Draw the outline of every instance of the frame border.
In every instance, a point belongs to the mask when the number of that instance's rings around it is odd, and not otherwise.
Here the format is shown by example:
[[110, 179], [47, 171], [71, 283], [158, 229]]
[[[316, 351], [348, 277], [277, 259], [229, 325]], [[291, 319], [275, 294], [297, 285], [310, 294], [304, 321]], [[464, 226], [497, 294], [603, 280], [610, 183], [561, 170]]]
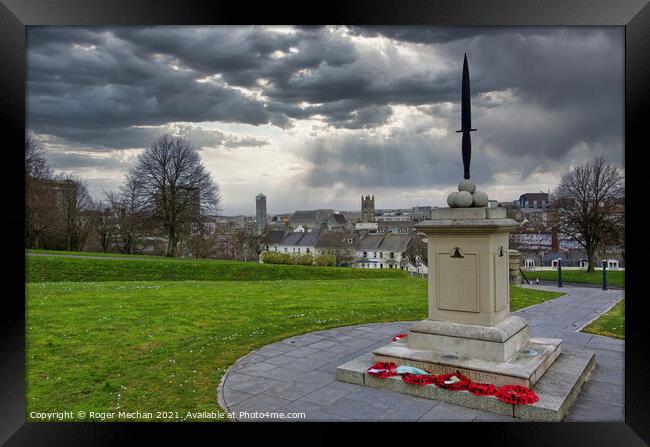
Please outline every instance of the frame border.
[[[320, 8], [310, 4], [268, 3], [251, 6], [235, 3], [199, 1], [189, 4], [179, 0], [112, 0], [58, 0], [55, 5], [46, 0], [0, 0], [0, 115], [10, 137], [5, 154], [11, 166], [9, 184], [24, 185], [21, 166], [25, 163], [20, 148], [24, 141], [26, 69], [25, 27], [33, 25], [83, 25], [90, 26], [244, 24], [254, 23], [345, 24], [473, 26], [625, 26], [625, 156], [626, 182], [642, 178], [643, 130], [642, 116], [650, 104], [647, 83], [650, 77], [650, 7], [647, 0], [551, 0], [543, 2], [531, 0], [493, 0], [489, 2], [406, 0], [357, 0], [353, 3], [336, 1], [321, 4]], [[10, 246], [12, 258], [22, 262], [10, 262], [7, 271], [13, 293], [5, 295], [0, 332], [0, 410], [0, 442], [10, 445], [58, 445], [111, 445], [122, 441], [151, 440], [152, 431], [168, 440], [181, 439], [198, 432], [218, 439], [226, 433], [245, 440], [251, 424], [226, 424], [110, 423], [94, 424], [72, 423], [25, 423], [25, 310], [24, 306], [25, 280], [24, 244], [22, 238], [9, 237], [5, 246]], [[625, 423], [505, 424], [472, 424], [463, 426], [463, 440], [469, 435], [483, 443], [496, 441], [501, 445], [515, 445], [524, 441], [528, 446], [547, 445], [645, 445], [650, 438], [646, 377], [650, 377], [648, 365], [647, 333], [641, 332], [647, 318], [642, 309], [644, 295], [638, 293], [626, 304], [625, 391]], [[5, 201], [9, 206], [0, 225], [3, 234], [24, 234], [24, 194], [8, 194]], [[633, 227], [642, 222], [643, 205], [647, 200], [642, 189], [628, 187], [626, 197], [626, 239], [631, 242]], [[629, 244], [626, 289], [637, 291], [641, 284], [641, 244]], [[331, 428], [339, 424], [299, 424], [298, 429], [309, 429], [309, 439], [339, 438]], [[449, 424], [437, 424], [435, 430], [436, 436], [447, 434], [458, 437], [458, 431]], [[283, 437], [283, 424], [252, 423]], [[402, 439], [401, 430], [390, 430], [396, 440]], [[345, 424], [350, 428], [366, 428], [364, 424]], [[387, 441], [390, 435], [383, 429], [380, 440]], [[418, 428], [432, 432], [425, 423]]]

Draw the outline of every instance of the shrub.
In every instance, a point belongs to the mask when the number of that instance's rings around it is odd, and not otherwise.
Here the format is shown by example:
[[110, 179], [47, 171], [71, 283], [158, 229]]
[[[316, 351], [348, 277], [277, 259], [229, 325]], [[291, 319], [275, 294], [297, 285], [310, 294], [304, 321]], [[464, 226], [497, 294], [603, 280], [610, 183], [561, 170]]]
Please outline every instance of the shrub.
[[261, 254], [261, 259], [263, 263], [274, 264], [293, 264], [291, 255], [282, 253], [265, 252]]
[[321, 254], [323, 255], [316, 256], [314, 260], [315, 265], [322, 266], [336, 266], [336, 256], [327, 254]]
[[310, 254], [305, 254], [301, 255], [293, 256], [293, 263], [299, 265], [313, 265], [314, 263], [314, 259], [312, 255]]
[[294, 255], [282, 253], [268, 252], [264, 252], [260, 256], [263, 263], [274, 264], [312, 265], [321, 266], [336, 266], [336, 256], [327, 254], [316, 256], [309, 254]]

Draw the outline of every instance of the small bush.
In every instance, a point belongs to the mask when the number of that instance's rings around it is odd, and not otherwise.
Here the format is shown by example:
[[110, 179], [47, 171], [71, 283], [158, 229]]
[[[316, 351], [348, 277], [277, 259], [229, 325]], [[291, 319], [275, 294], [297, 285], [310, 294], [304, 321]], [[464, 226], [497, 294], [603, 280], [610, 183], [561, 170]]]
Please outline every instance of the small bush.
[[293, 261], [291, 255], [282, 253], [265, 252], [261, 254], [261, 259], [263, 263], [272, 264], [293, 264]]
[[316, 256], [314, 260], [315, 265], [322, 266], [336, 266], [336, 256], [327, 254], [321, 254], [323, 255]]
[[297, 265], [310, 265], [310, 266], [314, 264], [314, 257], [310, 254], [305, 254], [301, 255], [293, 256], [293, 263]]
[[270, 252], [263, 252], [261, 258], [263, 263], [272, 264], [291, 264], [295, 265], [336, 266], [336, 256], [326, 254], [315, 256], [308, 254], [294, 255], [290, 254]]

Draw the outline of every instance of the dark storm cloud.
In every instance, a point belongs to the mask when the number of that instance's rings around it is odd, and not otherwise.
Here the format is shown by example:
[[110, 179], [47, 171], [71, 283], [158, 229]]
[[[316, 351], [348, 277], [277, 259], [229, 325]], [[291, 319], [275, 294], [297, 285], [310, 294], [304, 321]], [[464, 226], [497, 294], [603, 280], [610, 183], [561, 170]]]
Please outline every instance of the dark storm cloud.
[[[288, 33], [273, 32], [261, 27], [222, 27], [28, 28], [27, 122], [29, 130], [75, 148], [89, 147], [106, 150], [144, 147], [171, 123], [217, 121], [291, 128], [291, 121], [315, 117], [334, 127], [363, 132], [390, 122], [394, 105], [412, 105], [444, 122], [450, 132], [457, 129], [459, 118], [460, 75], [463, 52], [469, 56], [476, 134], [473, 158], [476, 174], [487, 181], [505, 169], [486, 154], [490, 153], [511, 159], [511, 169], [526, 175], [540, 170], [557, 168], [574, 147], [584, 144], [594, 152], [608, 150], [614, 162], [622, 162], [623, 102], [623, 31], [617, 28], [511, 28], [351, 27], [349, 33], [327, 27], [299, 27]], [[452, 136], [438, 140], [422, 134], [426, 129], [416, 129], [410, 136], [403, 133], [385, 141], [326, 135], [299, 154], [315, 165], [310, 182], [315, 185], [335, 184], [367, 185], [430, 184], [446, 181], [451, 161], [446, 158], [459, 144]], [[269, 141], [247, 136], [236, 137], [205, 129], [192, 129], [187, 135], [197, 147], [263, 146]], [[395, 47], [414, 46], [424, 52], [435, 52], [431, 66], [411, 62], [407, 70]], [[364, 47], [356, 38], [382, 36], [393, 40], [382, 48]], [[444, 102], [453, 102], [454, 108], [440, 106]], [[355, 163], [365, 167], [356, 172]]]
[[475, 37], [479, 35], [503, 33], [503, 28], [477, 27], [443, 27], [421, 26], [353, 26], [349, 28], [352, 34], [367, 37], [374, 37], [381, 36], [400, 41], [416, 43], [435, 44], [443, 44], [452, 41]]

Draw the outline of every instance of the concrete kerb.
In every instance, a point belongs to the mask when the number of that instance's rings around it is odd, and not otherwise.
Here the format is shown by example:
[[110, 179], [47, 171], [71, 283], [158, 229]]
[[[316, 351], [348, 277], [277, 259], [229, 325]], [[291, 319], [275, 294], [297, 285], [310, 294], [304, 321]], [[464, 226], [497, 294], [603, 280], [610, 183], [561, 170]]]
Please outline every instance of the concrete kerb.
[[226, 418], [228, 422], [236, 422], [236, 419], [229, 417], [230, 411], [225, 401], [223, 394], [223, 388], [228, 376], [232, 370], [237, 364], [250, 356], [255, 353], [257, 349], [245, 355], [236, 360], [224, 373], [217, 387], [217, 402], [219, 406], [226, 412]]
[[599, 318], [603, 315], [608, 312], [622, 300], [626, 297], [622, 296], [615, 302], [605, 310], [597, 315], [586, 323], [581, 326], [574, 331], [576, 332], [580, 332], [584, 328]]

